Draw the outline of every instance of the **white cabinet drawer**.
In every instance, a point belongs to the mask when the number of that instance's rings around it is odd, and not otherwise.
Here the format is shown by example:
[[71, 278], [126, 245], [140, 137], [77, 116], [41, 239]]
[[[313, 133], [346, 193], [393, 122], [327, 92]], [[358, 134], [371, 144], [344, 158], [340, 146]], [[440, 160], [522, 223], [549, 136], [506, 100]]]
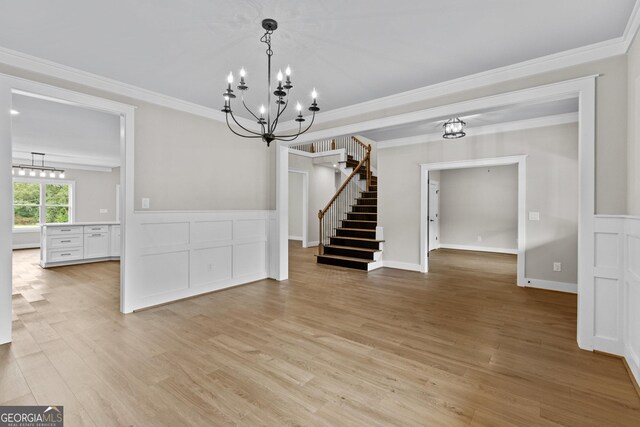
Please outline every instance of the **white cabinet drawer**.
[[51, 236], [56, 235], [62, 235], [83, 234], [83, 226], [64, 226], [60, 227], [56, 226], [55, 227], [47, 226], [47, 235]]
[[109, 226], [107, 225], [96, 225], [94, 226], [84, 226], [84, 232], [85, 234], [96, 233], [105, 233], [109, 231]]
[[105, 233], [96, 233], [84, 234], [84, 259], [96, 258], [109, 257], [109, 233], [107, 232]]
[[47, 248], [52, 248], [79, 247], [83, 246], [83, 235], [73, 235], [63, 236], [57, 235], [48, 237]]
[[60, 249], [52, 250], [48, 251], [47, 262], [60, 262], [81, 259], [83, 258], [83, 252], [82, 248], [74, 248], [70, 249]]

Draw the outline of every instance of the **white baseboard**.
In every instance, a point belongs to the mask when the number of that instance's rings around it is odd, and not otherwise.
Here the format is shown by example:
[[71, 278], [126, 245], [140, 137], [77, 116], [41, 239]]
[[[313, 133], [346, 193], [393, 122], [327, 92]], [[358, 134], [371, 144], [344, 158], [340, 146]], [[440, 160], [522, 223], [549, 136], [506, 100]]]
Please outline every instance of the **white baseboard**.
[[382, 265], [387, 268], [390, 268], [403, 270], [420, 272], [421, 268], [420, 264], [409, 263], [389, 260], [382, 260]]
[[27, 243], [23, 244], [14, 244], [13, 247], [14, 250], [19, 249], [31, 249], [40, 248], [40, 243]]
[[628, 367], [631, 372], [629, 373], [635, 378], [636, 384], [640, 385], [640, 356], [635, 353], [631, 347], [627, 343], [625, 350], [625, 354], [624, 356]]
[[539, 279], [525, 278], [524, 281], [525, 281], [524, 286], [527, 287], [563, 292], [577, 294], [577, 284], [571, 283], [551, 281]]
[[319, 241], [311, 241], [307, 243], [307, 247], [312, 247], [317, 246], [319, 245]]
[[517, 254], [517, 249], [503, 248], [496, 248], [480, 246], [459, 245], [453, 244], [447, 244], [441, 243], [438, 248], [460, 250], [473, 251], [494, 253]]
[[297, 241], [301, 241], [304, 239], [300, 236], [289, 236], [288, 239], [291, 240]]

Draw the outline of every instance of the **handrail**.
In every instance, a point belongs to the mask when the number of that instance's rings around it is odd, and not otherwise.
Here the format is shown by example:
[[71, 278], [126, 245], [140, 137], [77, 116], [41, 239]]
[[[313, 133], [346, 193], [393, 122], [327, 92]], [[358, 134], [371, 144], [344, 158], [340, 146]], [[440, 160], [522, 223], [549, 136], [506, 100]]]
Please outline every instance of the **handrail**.
[[[358, 164], [336, 192], [324, 208], [318, 212], [319, 224], [319, 255], [322, 255], [324, 251], [324, 244], [325, 238], [324, 234], [325, 218], [330, 210], [329, 224], [333, 229], [341, 220], [341, 213], [338, 209], [342, 208], [344, 213], [348, 204], [351, 203], [351, 199], [356, 196], [357, 189], [351, 184], [354, 177], [360, 174], [362, 169], [366, 164], [366, 190], [369, 191], [371, 184], [371, 146], [364, 143], [355, 137], [350, 137], [364, 150], [364, 154]], [[341, 198], [341, 206], [337, 207], [336, 202], [344, 193], [348, 193]], [[349, 190], [345, 191], [348, 186]]]

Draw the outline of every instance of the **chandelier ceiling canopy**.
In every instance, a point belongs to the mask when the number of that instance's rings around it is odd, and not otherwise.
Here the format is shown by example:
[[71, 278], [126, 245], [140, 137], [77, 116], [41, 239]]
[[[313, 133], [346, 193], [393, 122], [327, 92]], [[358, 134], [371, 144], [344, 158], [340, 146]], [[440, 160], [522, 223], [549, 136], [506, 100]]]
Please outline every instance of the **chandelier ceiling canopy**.
[[[278, 26], [277, 22], [273, 19], [264, 19], [261, 24], [265, 32], [260, 41], [267, 45], [267, 104], [260, 106], [258, 112], [252, 111], [245, 102], [244, 95], [249, 88], [245, 79], [246, 73], [243, 67], [239, 72], [240, 80], [237, 88], [240, 92], [240, 101], [234, 101], [237, 97], [232, 88], [234, 77], [231, 71], [227, 78], [228, 87], [223, 94], [224, 100], [224, 106], [222, 110], [225, 114], [228, 127], [236, 135], [247, 138], [260, 138], [269, 145], [273, 140], [288, 141], [293, 141], [300, 135], [308, 131], [313, 124], [316, 112], [320, 110], [317, 104], [317, 93], [314, 88], [311, 94], [312, 102], [308, 109], [312, 114], [311, 121], [304, 129], [302, 124], [306, 121], [302, 113], [303, 108], [299, 101], [296, 105], [297, 114], [295, 120], [298, 124], [298, 130], [284, 134], [276, 132], [279, 121], [289, 105], [290, 99], [289, 93], [293, 86], [291, 78], [291, 69], [287, 66], [284, 74], [280, 69], [276, 76], [276, 89], [272, 92], [272, 82], [271, 59], [273, 52], [271, 46], [271, 36]], [[250, 129], [239, 122], [234, 115], [232, 105], [236, 102], [242, 105], [255, 121], [257, 125], [254, 129]], [[272, 106], [272, 96], [276, 98]], [[230, 117], [236, 128], [230, 122]]]

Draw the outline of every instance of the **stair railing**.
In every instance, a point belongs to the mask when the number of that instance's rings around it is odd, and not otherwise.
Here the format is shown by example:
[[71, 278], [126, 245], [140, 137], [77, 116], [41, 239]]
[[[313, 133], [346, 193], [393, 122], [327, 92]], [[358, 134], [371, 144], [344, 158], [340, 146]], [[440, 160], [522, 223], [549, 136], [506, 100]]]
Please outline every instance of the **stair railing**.
[[[319, 255], [324, 255], [324, 246], [330, 243], [331, 233], [337, 228], [349, 210], [351, 204], [355, 204], [354, 202], [361, 190], [354, 178], [364, 172], [366, 177], [366, 189], [369, 190], [371, 186], [371, 146], [364, 143], [355, 137], [350, 137], [351, 143], [347, 149], [347, 153], [351, 149], [353, 153], [358, 154], [360, 159], [358, 164], [336, 192], [324, 209], [320, 210], [318, 214], [319, 222]], [[350, 154], [355, 158], [357, 156]]]
[[367, 145], [363, 143], [356, 138], [351, 136], [344, 136], [335, 138], [294, 145], [289, 147], [292, 149], [309, 153], [320, 153], [340, 149], [345, 149], [347, 155], [352, 156], [355, 160], [360, 161], [365, 155]]

